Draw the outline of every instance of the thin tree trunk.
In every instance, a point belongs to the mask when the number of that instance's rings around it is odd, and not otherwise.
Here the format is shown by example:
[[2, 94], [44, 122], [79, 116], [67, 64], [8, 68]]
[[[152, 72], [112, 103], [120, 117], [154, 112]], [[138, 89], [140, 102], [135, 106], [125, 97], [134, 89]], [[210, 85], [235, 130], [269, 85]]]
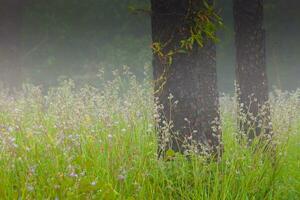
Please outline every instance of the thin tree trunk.
[[5, 85], [3, 86], [11, 88], [19, 87], [22, 81], [21, 78], [21, 59], [20, 61], [21, 53], [20, 46], [21, 40], [22, 14], [25, 0], [1, 0], [0, 5], [0, 70], [0, 74], [1, 82]]
[[263, 0], [234, 0], [234, 8], [235, 34], [236, 56], [236, 73], [238, 92], [240, 116], [240, 125], [241, 131], [248, 135], [248, 137], [251, 141], [256, 136], [261, 135], [261, 133], [270, 133], [270, 114], [268, 102], [268, 84], [265, 58], [266, 54], [265, 49], [265, 31], [263, 28]]
[[[217, 87], [216, 60], [216, 48], [212, 41], [205, 40], [203, 49], [195, 45], [191, 51], [180, 54], [178, 53], [173, 56], [173, 60], [165, 74], [164, 71], [166, 68], [165, 60], [162, 60], [155, 52], [153, 58], [154, 80], [157, 81], [155, 85], [156, 97], [158, 97], [159, 103], [163, 105], [161, 113], [161, 119], [174, 122], [171, 129], [171, 138], [165, 142], [165, 136], [160, 129], [160, 151], [171, 149], [177, 152], [183, 152], [188, 149], [184, 145], [188, 143], [191, 144], [195, 140], [197, 148], [203, 152], [205, 151], [217, 153], [220, 149], [220, 140], [221, 134], [219, 121], [220, 117], [219, 112], [219, 103]], [[189, 0], [152, 0], [152, 36], [153, 42], [159, 42], [165, 46], [165, 52], [178, 48], [182, 39], [186, 37], [185, 29], [187, 29], [187, 25], [185, 16], [189, 8]], [[177, 104], [170, 107], [170, 93], [174, 96], [174, 101], [178, 100]], [[166, 79], [163, 88], [160, 80], [163, 75]], [[196, 6], [203, 6], [199, 0]], [[162, 127], [165, 124], [161, 123]]]

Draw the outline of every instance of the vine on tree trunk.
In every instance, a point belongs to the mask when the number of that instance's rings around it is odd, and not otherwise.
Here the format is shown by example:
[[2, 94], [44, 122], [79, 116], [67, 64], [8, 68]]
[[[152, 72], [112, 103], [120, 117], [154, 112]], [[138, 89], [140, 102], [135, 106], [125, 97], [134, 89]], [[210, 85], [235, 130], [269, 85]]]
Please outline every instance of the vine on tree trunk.
[[160, 86], [157, 92], [159, 92], [164, 86], [167, 80], [167, 76], [169, 69], [173, 63], [173, 59], [176, 54], [186, 53], [190, 52], [197, 46], [201, 48], [204, 46], [206, 40], [211, 40], [215, 42], [219, 41], [216, 35], [216, 31], [224, 25], [222, 19], [216, 10], [214, 4], [210, 4], [205, 0], [203, 0], [203, 5], [200, 7], [195, 5], [195, 0], [189, 0], [189, 7], [187, 13], [183, 16], [184, 20], [184, 24], [180, 27], [177, 27], [178, 31], [182, 37], [179, 43], [175, 45], [170, 50], [169, 45], [173, 43], [174, 37], [172, 36], [164, 43], [154, 41], [151, 46], [153, 53], [158, 56], [161, 63], [164, 68], [164, 72], [158, 80], [155, 80]]

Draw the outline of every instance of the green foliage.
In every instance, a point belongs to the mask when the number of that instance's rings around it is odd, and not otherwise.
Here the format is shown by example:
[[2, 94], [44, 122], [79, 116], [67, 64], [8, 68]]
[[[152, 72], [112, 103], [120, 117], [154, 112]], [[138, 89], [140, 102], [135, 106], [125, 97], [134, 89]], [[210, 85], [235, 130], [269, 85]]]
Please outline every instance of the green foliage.
[[[214, 5], [208, 3], [204, 0], [203, 5], [199, 6], [199, 2], [189, 1], [189, 6], [185, 15], [183, 24], [176, 28], [175, 32], [181, 32], [179, 42], [177, 36], [170, 35], [167, 41], [162, 41], [164, 42], [153, 41], [152, 48], [153, 54], [157, 56], [160, 61], [163, 72], [156, 81], [155, 79], [156, 85], [160, 85], [155, 93], [159, 93], [164, 87], [169, 75], [169, 70], [172, 65], [174, 56], [181, 54], [186, 54], [192, 51], [195, 46], [202, 48], [205, 44], [211, 40], [216, 43], [217, 41], [216, 33], [219, 27], [223, 25], [221, 17], [217, 13]], [[172, 44], [171, 49], [169, 44]]]
[[218, 42], [217, 38], [216, 33], [219, 28], [223, 25], [222, 19], [217, 12], [214, 5], [206, 2], [208, 1], [203, 1], [203, 6], [199, 7], [195, 6], [193, 1], [191, 1], [189, 6], [188, 11], [185, 17], [185, 22], [186, 24], [182, 27], [182, 31], [186, 32], [184, 37], [180, 40], [179, 48], [175, 47], [172, 49], [166, 52], [165, 47], [167, 47], [168, 43], [171, 43], [173, 39], [171, 35], [169, 41], [162, 45], [160, 42], [153, 42], [152, 47], [154, 54], [158, 55], [161, 60], [163, 64], [170, 66], [172, 64], [173, 56], [180, 53], [186, 53], [192, 50], [195, 45], [201, 48], [203, 47], [205, 42], [211, 40], [214, 42]]
[[[185, 39], [181, 40], [181, 48], [183, 48], [187, 50], [191, 50], [196, 43], [199, 47], [203, 47], [203, 43], [207, 40], [212, 40], [217, 43], [216, 31], [217, 33], [218, 28], [222, 26], [223, 24], [222, 20], [218, 13], [216, 12], [215, 7], [214, 5], [210, 5], [206, 2], [208, 1], [203, 1], [204, 7], [204, 8], [198, 10], [194, 10], [192, 7], [191, 10], [187, 17], [189, 23], [188, 28], [189, 26], [189, 35], [190, 36]], [[193, 6], [192, 3], [191, 6]]]
[[[57, 88], [50, 89], [47, 95], [43, 94], [39, 88], [27, 85], [13, 98], [9, 98], [4, 89], [0, 92], [0, 199], [188, 199], [209, 199], [213, 200], [226, 199], [299, 199], [300, 195], [299, 145], [300, 135], [300, 112], [299, 91], [294, 93], [277, 93], [271, 96], [272, 115], [274, 130], [276, 134], [273, 139], [276, 144], [276, 151], [266, 151], [255, 146], [249, 147], [236, 141], [237, 135], [235, 113], [236, 106], [230, 97], [221, 98], [221, 106], [223, 130], [223, 138], [225, 150], [222, 160], [218, 162], [208, 160], [196, 154], [191, 154], [189, 158], [169, 151], [170, 160], [166, 161], [157, 159], [157, 142], [153, 117], [155, 113], [151, 89], [149, 82], [140, 83], [126, 70], [115, 74], [115, 78], [108, 82], [104, 82], [101, 90], [88, 86], [80, 89], [75, 87], [73, 81], [65, 81]], [[128, 83], [129, 89], [124, 88], [124, 83]], [[117, 74], [127, 74], [125, 78]]]

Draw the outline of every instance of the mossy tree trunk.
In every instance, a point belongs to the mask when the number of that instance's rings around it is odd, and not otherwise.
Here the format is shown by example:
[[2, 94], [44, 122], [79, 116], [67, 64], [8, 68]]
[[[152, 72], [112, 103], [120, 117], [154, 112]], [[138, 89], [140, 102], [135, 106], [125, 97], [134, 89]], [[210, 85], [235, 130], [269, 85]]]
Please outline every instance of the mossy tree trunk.
[[[171, 149], [177, 152], [183, 152], [188, 149], [185, 145], [195, 143], [196, 149], [204, 152], [205, 150], [209, 152], [220, 153], [220, 144], [221, 134], [219, 121], [220, 121], [218, 92], [217, 87], [216, 60], [216, 47], [214, 43], [208, 39], [204, 39], [204, 46], [200, 47], [195, 44], [192, 49], [184, 53], [177, 53], [172, 56], [172, 63], [167, 67], [166, 61], [155, 53], [153, 56], [153, 66], [156, 96], [159, 103], [164, 106], [160, 113], [162, 121], [166, 120], [167, 122], [172, 121], [172, 125], [170, 133], [172, 137], [165, 139], [166, 135], [160, 129], [160, 148], [159, 150], [163, 155], [166, 150]], [[190, 0], [151, 0], [152, 10], [152, 38], [153, 42], [158, 42], [162, 44], [166, 53], [172, 50], [179, 48], [180, 41], [187, 37], [187, 31], [188, 29], [186, 16], [190, 6]], [[193, 1], [193, 5], [203, 9], [202, 1]], [[177, 104], [170, 106], [170, 93], [174, 97], [173, 101], [179, 100]], [[161, 126], [165, 126], [162, 122]]]
[[250, 140], [254, 139], [255, 136], [258, 136], [264, 133], [270, 134], [270, 114], [268, 102], [268, 85], [266, 65], [265, 36], [265, 31], [263, 27], [263, 0], [234, 0], [234, 6], [233, 10], [234, 14], [236, 57], [236, 73], [237, 87], [240, 116], [239, 118], [241, 131], [247, 135]]
[[20, 87], [22, 81], [21, 78], [21, 39], [22, 19], [22, 15], [24, 8], [25, 0], [1, 0], [0, 5], [0, 75], [1, 81], [5, 87], [12, 88]]

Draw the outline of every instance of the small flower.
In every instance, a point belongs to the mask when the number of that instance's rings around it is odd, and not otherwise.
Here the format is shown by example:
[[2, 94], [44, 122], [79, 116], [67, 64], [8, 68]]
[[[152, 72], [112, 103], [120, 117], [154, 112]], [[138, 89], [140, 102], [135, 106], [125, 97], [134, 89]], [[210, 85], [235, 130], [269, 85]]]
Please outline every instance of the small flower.
[[158, 118], [161, 116], [158, 114], [154, 114], [153, 117], [157, 119]]
[[108, 137], [109, 140], [112, 140], [113, 139], [113, 135], [111, 134], [109, 134]]
[[8, 127], [7, 131], [11, 133], [12, 132], [15, 130], [11, 127]]
[[32, 185], [28, 185], [27, 188], [28, 191], [30, 192], [34, 191], [34, 187]]
[[83, 170], [80, 174], [80, 176], [85, 176], [86, 174], [85, 170], [84, 172]]
[[168, 97], [169, 100], [171, 100], [175, 97], [170, 93]]
[[118, 176], [118, 180], [120, 181], [124, 181], [126, 178], [126, 176], [121, 174], [119, 175]]
[[93, 186], [96, 186], [97, 182], [95, 181], [91, 182], [92, 187]]
[[189, 119], [185, 117], [184, 120], [185, 121], [188, 123], [190, 123]]
[[69, 176], [73, 178], [77, 178], [78, 176], [79, 175], [74, 172], [72, 172], [72, 174], [71, 172]]
[[32, 174], [35, 174], [36, 170], [36, 166], [32, 166], [29, 168], [29, 172]]

